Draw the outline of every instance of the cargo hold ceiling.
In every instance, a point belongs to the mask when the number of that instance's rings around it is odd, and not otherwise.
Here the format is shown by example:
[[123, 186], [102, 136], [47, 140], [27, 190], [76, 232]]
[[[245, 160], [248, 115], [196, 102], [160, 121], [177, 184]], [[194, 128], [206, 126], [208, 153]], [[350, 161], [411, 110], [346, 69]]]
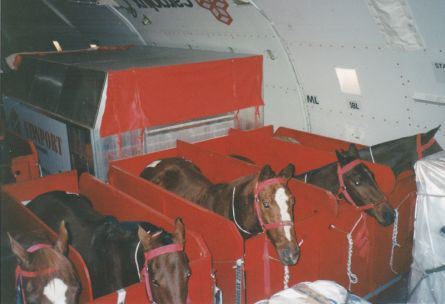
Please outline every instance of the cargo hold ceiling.
[[108, 45], [119, 44], [130, 44], [139, 45], [144, 44], [143, 40], [120, 15], [123, 11], [116, 6], [102, 5], [98, 1], [38, 0], [1, 0], [1, 46], [2, 70], [7, 71], [4, 58], [13, 53], [36, 51], [55, 51], [53, 41], [58, 41], [64, 50], [87, 48], [92, 44]]

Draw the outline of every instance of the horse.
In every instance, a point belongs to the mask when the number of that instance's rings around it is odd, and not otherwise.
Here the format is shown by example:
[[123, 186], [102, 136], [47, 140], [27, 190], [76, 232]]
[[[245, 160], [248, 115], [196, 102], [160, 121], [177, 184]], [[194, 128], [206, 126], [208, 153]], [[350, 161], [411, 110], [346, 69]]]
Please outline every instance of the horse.
[[[55, 303], [68, 303], [66, 304], [78, 303], [81, 288], [78, 276], [71, 261], [66, 256], [67, 252], [68, 236], [64, 221], [60, 222], [58, 237], [54, 244], [43, 231], [35, 231], [21, 236], [16, 240], [9, 232], [7, 233], [12, 254], [6, 255], [2, 247], [2, 291], [1, 302], [4, 303]], [[14, 277], [14, 271], [13, 267], [15, 267], [15, 282], [8, 277]], [[17, 264], [9, 260], [15, 256]]]
[[401, 138], [385, 142], [365, 148], [359, 150], [359, 154], [362, 159], [389, 166], [393, 171], [396, 176], [402, 172], [413, 168], [416, 161], [430, 155], [443, 150], [441, 146], [436, 141], [434, 137], [441, 125], [427, 132]]
[[191, 274], [187, 258], [183, 249], [185, 241], [185, 229], [181, 219], [175, 219], [175, 231], [171, 234], [147, 222], [118, 222], [115, 217], [102, 215], [92, 208], [91, 202], [84, 195], [66, 193], [62, 191], [55, 191], [41, 194], [26, 206], [52, 228], [62, 219], [68, 220], [72, 231], [71, 242], [85, 260], [90, 275], [94, 299], [143, 280], [149, 300], [158, 303], [186, 303], [188, 288], [188, 280]]
[[336, 151], [337, 162], [329, 164], [320, 168], [303, 173], [294, 177], [299, 180], [318, 186], [336, 194], [337, 198], [343, 198], [352, 205], [364, 211], [377, 220], [380, 225], [385, 226], [391, 225], [394, 221], [395, 217], [395, 210], [390, 206], [386, 197], [380, 190], [376, 182], [373, 174], [365, 164], [360, 159], [359, 153], [355, 145], [351, 144], [347, 152]]
[[226, 218], [233, 221], [244, 239], [247, 239], [263, 231], [267, 234], [279, 255], [281, 262], [285, 265], [296, 265], [300, 251], [293, 226], [293, 215], [294, 197], [287, 185], [288, 180], [293, 176], [294, 167], [291, 163], [277, 175], [268, 165], [264, 166], [260, 172], [237, 179], [229, 183], [219, 184], [213, 184], [201, 171], [197, 166], [190, 161], [179, 157], [160, 159], [152, 163], [141, 172], [141, 177]]

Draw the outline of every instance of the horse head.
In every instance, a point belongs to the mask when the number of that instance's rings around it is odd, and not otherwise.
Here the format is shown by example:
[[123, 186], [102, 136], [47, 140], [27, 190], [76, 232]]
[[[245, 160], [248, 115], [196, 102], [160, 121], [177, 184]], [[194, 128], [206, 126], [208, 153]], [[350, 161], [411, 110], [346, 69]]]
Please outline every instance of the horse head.
[[291, 163], [277, 175], [272, 170], [269, 165], [265, 165], [259, 174], [257, 183], [255, 187], [254, 198], [255, 208], [259, 222], [274, 246], [278, 253], [282, 263], [286, 265], [295, 265], [299, 257], [300, 250], [295, 232], [293, 226], [294, 219], [293, 214], [293, 208], [295, 203], [295, 199], [287, 185], [288, 180], [293, 176], [295, 168]]
[[139, 238], [144, 250], [145, 261], [143, 274], [149, 299], [155, 303], [186, 303], [188, 291], [188, 281], [191, 273], [187, 257], [184, 251], [185, 235], [185, 229], [181, 219], [177, 218], [175, 222], [175, 229], [172, 239], [173, 243], [167, 245], [162, 239], [162, 231], [151, 234], [150, 232], [145, 232], [143, 228], [139, 227], [138, 234]]
[[337, 172], [339, 183], [339, 189], [337, 195], [342, 196], [350, 203], [362, 209], [377, 220], [382, 226], [387, 226], [393, 223], [395, 218], [395, 212], [388, 202], [386, 197], [379, 188], [374, 177], [374, 175], [364, 163], [360, 161], [358, 151], [355, 145], [351, 144], [348, 151], [344, 152], [336, 151], [338, 161], [337, 166]]
[[76, 272], [72, 264], [66, 256], [68, 236], [64, 221], [60, 223], [59, 234], [54, 246], [44, 243], [37, 243], [26, 249], [8, 233], [11, 249], [17, 259], [18, 263], [16, 271], [17, 297], [21, 297], [22, 303], [78, 303], [78, 298], [80, 290], [80, 283]]

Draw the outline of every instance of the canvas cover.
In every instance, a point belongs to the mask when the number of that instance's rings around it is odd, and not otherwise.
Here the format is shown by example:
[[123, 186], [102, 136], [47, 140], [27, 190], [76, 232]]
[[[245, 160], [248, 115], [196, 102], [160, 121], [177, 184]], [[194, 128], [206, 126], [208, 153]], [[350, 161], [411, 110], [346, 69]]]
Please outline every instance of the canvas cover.
[[445, 277], [445, 151], [442, 152], [434, 154], [416, 163], [415, 167], [417, 187], [417, 199], [416, 214], [414, 236], [413, 263], [411, 267], [410, 288], [411, 296], [408, 303], [445, 303], [445, 291], [444, 287]]

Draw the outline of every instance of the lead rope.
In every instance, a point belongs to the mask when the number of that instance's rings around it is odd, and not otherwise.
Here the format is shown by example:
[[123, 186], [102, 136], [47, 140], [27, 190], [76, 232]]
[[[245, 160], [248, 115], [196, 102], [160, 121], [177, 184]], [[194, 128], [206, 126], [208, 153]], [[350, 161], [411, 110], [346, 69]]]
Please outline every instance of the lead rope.
[[346, 238], [348, 243], [348, 255], [346, 269], [347, 274], [349, 282], [349, 288], [347, 289], [351, 290], [351, 285], [359, 282], [358, 276], [352, 272], [352, 267], [353, 243], [352, 234], [356, 228], [363, 217], [363, 213], [362, 212], [359, 218], [355, 223], [350, 232], [348, 233], [336, 227], [335, 225], [331, 224], [330, 227], [342, 232], [346, 234]]
[[290, 287], [288, 285], [290, 277], [289, 268], [286, 264], [284, 267], [284, 273], [283, 286], [284, 288], [282, 289], [286, 289]]
[[139, 241], [136, 247], [134, 256], [135, 262], [137, 269], [137, 273], [140, 281], [141, 278], [140, 277], [140, 268], [138, 262], [137, 255], [137, 251], [138, 253], [139, 247], [141, 242]]
[[236, 282], [235, 280], [236, 286], [236, 302], [234, 303], [238, 304], [241, 304], [242, 295], [242, 291], [243, 271], [243, 266], [244, 262], [242, 258], [241, 258], [237, 260], [236, 261]]
[[393, 273], [398, 274], [398, 273], [394, 268], [394, 256], [395, 248], [397, 247], [401, 247], [397, 240], [398, 234], [399, 211], [398, 211], [402, 204], [404, 204], [408, 199], [411, 195], [411, 193], [408, 193], [399, 205], [394, 209], [395, 213], [395, 217], [393, 225], [392, 240], [392, 246], [389, 264], [390, 268]]
[[398, 208], [394, 210], [395, 212], [395, 217], [393, 225], [392, 240], [392, 246], [390, 260], [389, 264], [390, 266], [391, 271], [395, 274], [399, 274], [398, 273], [394, 268], [393, 266], [394, 260], [394, 253], [395, 247], [401, 247], [397, 240], [398, 232], [398, 225], [399, 215]]

